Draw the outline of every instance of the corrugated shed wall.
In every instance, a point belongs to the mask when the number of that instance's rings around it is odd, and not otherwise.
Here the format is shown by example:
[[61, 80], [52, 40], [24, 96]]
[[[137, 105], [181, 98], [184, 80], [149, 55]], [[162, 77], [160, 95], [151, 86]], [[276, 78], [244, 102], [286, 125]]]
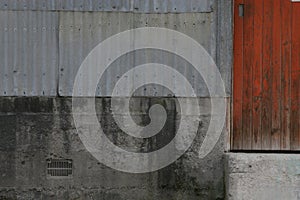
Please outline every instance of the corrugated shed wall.
[[58, 39], [57, 35], [58, 23], [58, 12], [22, 11], [0, 11], [0, 66], [0, 95], [7, 96], [42, 96], [47, 95], [54, 96], [56, 95], [58, 76], [57, 68], [58, 64]]
[[[182, 32], [193, 38], [201, 44], [208, 50], [210, 50], [211, 38], [210, 21], [212, 16], [208, 13], [193, 13], [171, 14], [147, 14], [104, 12], [87, 13], [89, 12], [60, 12], [59, 49], [60, 54], [59, 61], [59, 94], [62, 96], [72, 96], [73, 83], [78, 69], [83, 60], [94, 47], [108, 37], [123, 31], [134, 28], [145, 27], [164, 27]], [[126, 55], [115, 61], [108, 69], [103, 80], [99, 85], [99, 89], [96, 94], [99, 96], [110, 96], [117, 81], [125, 72], [141, 64], [150, 63], [161, 63], [172, 67], [180, 71], [187, 79], [191, 81], [191, 85], [197, 90], [197, 96], [203, 96], [208, 95], [204, 82], [199, 74], [185, 61], [174, 54], [166, 53], [156, 50], [140, 50]], [[154, 85], [147, 89], [139, 91], [135, 95], [140, 96], [144, 95], [149, 96], [168, 96], [171, 94], [162, 87], [158, 87]], [[107, 49], [108, 54], [111, 50]], [[134, 43], [134, 37], [132, 42]]]
[[[165, 27], [180, 31], [190, 36], [204, 46], [216, 61], [222, 63], [223, 54], [218, 56], [217, 37], [218, 30], [216, 12], [212, 12], [217, 1], [211, 0], [191, 0], [187, 1], [175, 0], [163, 1], [155, 0], [149, 1], [127, 0], [109, 0], [105, 1], [95, 0], [64, 0], [60, 1], [50, 0], [0, 0], [0, 53], [0, 96], [70, 96], [72, 91], [74, 77], [81, 63], [90, 50], [100, 42], [112, 35], [133, 28], [150, 26]], [[110, 68], [102, 80], [96, 95], [101, 96], [109, 96], [114, 85], [120, 76], [133, 66], [154, 60], [160, 63], [169, 65], [177, 69], [192, 82], [198, 96], [208, 96], [205, 84], [200, 76], [194, 72], [192, 67], [182, 59], [164, 52], [146, 50], [132, 53], [117, 60]], [[168, 90], [151, 86], [146, 90], [138, 92], [135, 95], [162, 96], [170, 95]], [[229, 64], [219, 66], [226, 83], [228, 95], [230, 93], [230, 86], [231, 78]], [[226, 37], [221, 39], [220, 44], [227, 41]]]
[[36, 10], [59, 11], [110, 11], [131, 12], [154, 13], [163, 13], [174, 12], [178, 13], [189, 12], [210, 12], [211, 10], [210, 0], [0, 0], [0, 10]]

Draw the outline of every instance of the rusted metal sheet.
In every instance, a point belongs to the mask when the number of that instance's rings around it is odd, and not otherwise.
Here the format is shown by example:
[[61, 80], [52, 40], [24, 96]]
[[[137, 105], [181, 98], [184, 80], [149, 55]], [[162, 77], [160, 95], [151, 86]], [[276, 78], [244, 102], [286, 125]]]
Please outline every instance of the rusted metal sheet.
[[178, 0], [116, 0], [21, 0], [0, 0], [0, 10], [37, 10], [60, 11], [108, 11], [131, 12], [154, 13], [173, 13], [196, 12], [211, 12], [212, 10], [210, 6], [211, 0], [184, 0], [186, 1]]
[[[103, 40], [117, 33], [134, 28], [149, 26], [150, 27], [164, 27], [177, 30], [188, 35], [197, 41], [210, 52], [211, 44], [211, 19], [212, 15], [209, 13], [195, 13], [173, 14], [148, 14], [126, 13], [110, 13], [106, 12], [98, 13], [68, 12], [60, 13], [59, 44], [59, 95], [64, 96], [72, 96], [73, 83], [78, 69], [84, 59], [91, 50]], [[98, 91], [96, 93], [97, 96], [110, 96], [117, 81], [124, 73], [135, 66], [150, 62], [165, 64], [175, 68], [187, 78], [195, 89], [197, 96], [209, 96], [206, 86], [201, 76], [184, 60], [169, 53], [156, 50], [145, 50], [143, 51], [137, 51], [121, 57], [110, 66], [101, 82], [100, 82]], [[153, 86], [147, 88], [136, 92], [135, 96], [169, 96], [173, 94], [165, 88], [161, 88]], [[95, 94], [89, 94], [92, 96]]]
[[[300, 4], [291, 3], [291, 0], [267, 0], [263, 1], [257, 0], [240, 0], [235, 2], [235, 14], [234, 77], [233, 114], [233, 131], [232, 150], [300, 150], [300, 111], [299, 107], [300, 103], [300, 72], [299, 68], [300, 64], [300, 24], [299, 22]], [[239, 15], [238, 10], [242, 4], [244, 7], [244, 15]]]
[[57, 30], [58, 28], [58, 13], [54, 12], [8, 11], [0, 11], [0, 66], [0, 96], [55, 96], [57, 88], [58, 44]]

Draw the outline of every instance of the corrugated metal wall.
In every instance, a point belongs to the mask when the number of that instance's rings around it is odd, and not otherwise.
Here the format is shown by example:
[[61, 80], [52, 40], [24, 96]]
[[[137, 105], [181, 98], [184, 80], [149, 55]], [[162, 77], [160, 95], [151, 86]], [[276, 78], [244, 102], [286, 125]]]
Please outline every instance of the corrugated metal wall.
[[195, 12], [211, 12], [210, 0], [0, 0], [0, 10], [37, 10], [60, 11], [112, 11], [131, 12], [154, 13], [165, 13], [174, 12], [178, 13]]
[[[110, 36], [129, 29], [148, 26], [151, 27], [166, 27], [172, 29], [177, 30], [190, 36], [204, 46], [208, 50], [210, 49], [211, 37], [210, 23], [211, 17], [209, 13], [194, 13], [172, 14], [140, 14], [126, 13], [104, 12], [93, 13], [83, 12], [65, 12], [60, 13], [59, 48], [60, 55], [59, 58], [59, 94], [62, 96], [71, 96], [73, 87], [74, 78], [80, 65], [89, 52], [99, 43]], [[97, 92], [97, 96], [110, 96], [117, 81], [124, 73], [134, 67], [148, 62], [155, 63], [161, 63], [169, 65], [178, 70], [187, 77], [187, 79], [192, 81], [192, 85], [197, 91], [197, 95], [202, 96], [208, 95], [205, 85], [200, 76], [188, 63], [172, 54], [167, 54], [157, 50], [149, 51], [145, 50], [126, 55], [115, 61], [113, 65], [107, 70], [105, 78], [101, 83]], [[154, 86], [135, 94], [138, 96], [142, 95], [151, 96], [167, 96], [171, 94], [167, 92], [168, 91], [156, 86]]]
[[[149, 1], [127, 0], [109, 0], [105, 1], [95, 0], [65, 0], [61, 1], [49, 0], [0, 0], [0, 56], [1, 61], [0, 66], [0, 96], [71, 96], [74, 78], [78, 68], [85, 57], [97, 44], [113, 34], [133, 28], [150, 26], [165, 27], [185, 33], [193, 38], [205, 47], [215, 60], [216, 59], [217, 27], [216, 16], [212, 9], [212, 0], [191, 0], [187, 1], [175, 0], [162, 1], [156, 0]], [[97, 96], [109, 96], [115, 83], [124, 72], [136, 65], [144, 63], [150, 60], [169, 65], [177, 69], [190, 80], [198, 96], [207, 96], [208, 92], [202, 78], [183, 60], [173, 55], [157, 51], [148, 51], [144, 50], [127, 55], [114, 63], [107, 72], [107, 76], [102, 80]], [[170, 92], [161, 88], [150, 87], [149, 89], [135, 95], [162, 96], [168, 96]], [[230, 90], [230, 72], [226, 65], [222, 72], [224, 77], [228, 77], [227, 86]], [[97, 11], [114, 11], [112, 12], [95, 12]]]
[[58, 12], [22, 11], [1, 11], [0, 14], [0, 69], [0, 95], [7, 96], [40, 96], [47, 95], [54, 96], [57, 92], [57, 83], [58, 79], [57, 75], [58, 57], [58, 39], [57, 35], [58, 23]]

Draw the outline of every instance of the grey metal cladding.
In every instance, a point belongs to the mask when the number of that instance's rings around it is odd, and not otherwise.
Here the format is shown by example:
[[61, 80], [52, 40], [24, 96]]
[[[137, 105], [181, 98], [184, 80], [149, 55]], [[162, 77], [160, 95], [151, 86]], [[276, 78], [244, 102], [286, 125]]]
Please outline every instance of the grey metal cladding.
[[229, 97], [232, 93], [232, 76], [231, 72], [233, 63], [233, 25], [232, 27], [233, 21], [233, 14], [232, 7], [233, 1], [218, 1], [217, 17], [218, 23], [217, 30], [215, 31], [218, 35], [217, 46], [217, 54], [218, 54], [217, 58], [217, 63], [224, 82], [226, 87], [226, 92]]
[[211, 0], [0, 0], [0, 10], [37, 10], [60, 11], [108, 11], [131, 12], [154, 13], [172, 13], [195, 12], [211, 12], [211, 5], [210, 7]]
[[211, 12], [210, 1], [211, 0], [135, 0], [133, 5], [133, 9], [135, 12], [150, 13], [176, 13], [195, 12]]
[[26, 11], [0, 11], [0, 66], [0, 96], [53, 96], [57, 95], [57, 88], [58, 44], [57, 30], [58, 28], [58, 13], [54, 12]]
[[[72, 96], [73, 83], [78, 69], [84, 59], [92, 49], [102, 41], [111, 36], [120, 32], [134, 28], [149, 26], [150, 27], [163, 27], [176, 30], [188, 35], [194, 39], [210, 52], [211, 48], [211, 23], [212, 13], [192, 13], [170, 14], [152, 14], [104, 12], [60, 12], [59, 43], [59, 95], [64, 96]], [[96, 92], [96, 96], [110, 96], [116, 82], [125, 72], [133, 67], [146, 62], [164, 63], [178, 69], [188, 80], [192, 80], [191, 84], [196, 90], [197, 96], [208, 96], [205, 83], [201, 79], [201, 77], [195, 75], [187, 65], [175, 56], [169, 55], [157, 51], [155, 52], [138, 52], [132, 55], [119, 59], [111, 65], [105, 76], [103, 81]], [[169, 92], [161, 89], [163, 88], [150, 87], [145, 93], [137, 93], [136, 96], [169, 96]]]

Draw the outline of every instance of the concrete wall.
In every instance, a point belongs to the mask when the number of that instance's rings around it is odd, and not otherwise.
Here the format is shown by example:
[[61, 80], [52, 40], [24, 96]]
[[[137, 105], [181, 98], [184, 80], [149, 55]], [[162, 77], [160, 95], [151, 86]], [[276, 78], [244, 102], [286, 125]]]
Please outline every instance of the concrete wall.
[[[47, 82], [35, 82], [36, 85], [30, 85], [24, 89], [27, 93], [23, 94], [23, 89], [16, 89], [20, 86], [37, 78], [36, 76], [30, 76], [23, 82], [14, 82], [23, 73], [16, 73], [9, 66], [5, 66], [7, 73], [0, 72], [5, 87], [9, 87], [10, 93], [5, 93], [4, 87], [0, 86], [4, 95], [0, 99], [0, 199], [112, 199], [116, 200], [139, 199], [189, 199], [221, 199], [225, 198], [224, 169], [224, 153], [227, 143], [228, 127], [224, 128], [222, 136], [211, 153], [203, 159], [198, 158], [198, 152], [207, 130], [211, 114], [210, 107], [210, 97], [201, 90], [198, 99], [200, 107], [204, 109], [200, 117], [198, 133], [191, 148], [175, 162], [167, 167], [155, 172], [140, 174], [131, 174], [117, 171], [107, 167], [99, 162], [85, 149], [78, 136], [71, 113], [72, 99], [67, 97], [70, 88], [59, 85], [61, 78], [65, 78], [64, 66], [61, 65], [59, 45], [52, 44], [57, 50], [51, 62], [55, 67], [53, 76], [59, 78], [56, 80], [49, 79], [49, 93], [45, 94], [43, 87], [47, 87]], [[149, 95], [148, 97], [135, 97], [131, 99], [135, 122], [145, 125], [149, 122], [148, 109], [154, 103], [160, 104], [166, 108], [168, 119], [166, 125], [158, 135], [151, 139], [145, 140], [134, 139], [124, 135], [112, 119], [110, 108], [110, 98], [101, 96], [96, 99], [96, 103], [100, 121], [108, 137], [115, 144], [134, 151], [152, 151], [160, 148], [169, 142], [175, 134], [178, 126], [180, 114], [178, 110], [176, 98], [164, 97], [160, 98]], [[227, 96], [225, 98], [229, 105], [231, 93], [232, 35], [231, 23], [232, 17], [231, 0], [211, 0], [209, 8], [200, 13], [194, 13], [188, 14], [207, 19], [208, 25], [201, 25], [202, 29], [197, 31], [204, 36], [195, 35], [215, 60], [225, 81]], [[47, 177], [46, 172], [47, 165], [46, 160], [50, 158], [56, 158], [73, 159], [74, 170], [72, 178], [61, 178], [55, 179]], [[18, 43], [26, 51], [26, 43], [12, 40], [8, 45], [13, 44], [10, 51], [19, 53]], [[56, 27], [54, 30], [59, 42], [63, 30]], [[155, 14], [137, 14], [143, 19], [149, 17], [155, 19]], [[82, 12], [68, 14], [87, 16], [104, 14], [94, 14]], [[15, 56], [10, 62], [17, 58], [18, 63], [22, 63], [23, 56]], [[8, 57], [5, 48], [1, 47], [1, 56]], [[56, 19], [60, 11], [52, 10]], [[1, 14], [8, 16], [11, 11], [5, 11]], [[56, 90], [53, 94], [53, 83], [55, 82]], [[175, 21], [179, 14], [172, 14]], [[34, 62], [35, 67], [44, 63]], [[66, 88], [66, 94], [58, 88]], [[43, 81], [43, 76], [39, 76], [37, 80]], [[25, 12], [25, 19], [27, 13], [22, 8], [20, 13]], [[202, 82], [198, 88], [205, 88]], [[31, 51], [29, 58], [35, 56]], [[39, 12], [33, 9], [27, 12]], [[85, 52], [94, 45], [92, 43]], [[28, 67], [33, 66], [28, 61]], [[29, 69], [25, 66], [22, 70]], [[230, 111], [226, 114], [229, 118]]]
[[232, 153], [226, 155], [226, 171], [227, 199], [232, 200], [254, 200], [258, 199], [271, 200], [279, 200], [283, 199], [294, 200], [300, 200], [300, 155], [296, 154], [252, 154]]
[[[17, 199], [151, 199], [223, 199], [224, 195], [223, 164], [224, 140], [220, 139], [213, 151], [204, 159], [199, 159], [198, 152], [209, 122], [210, 114], [208, 109], [202, 114], [197, 136], [191, 148], [179, 159], [169, 166], [156, 172], [141, 174], [133, 174], [120, 172], [107, 167], [97, 161], [85, 148], [81, 142], [74, 125], [71, 113], [71, 98], [47, 98], [35, 97], [25, 98], [19, 97], [13, 98], [5, 97], [0, 100], [1, 119], [0, 131], [1, 135], [0, 150], [1, 167], [0, 172], [1, 176], [0, 183], [0, 197]], [[116, 144], [134, 149], [138, 152], [152, 151], [163, 146], [173, 138], [179, 120], [176, 108], [176, 99], [170, 98], [136, 98], [132, 99], [135, 111], [135, 118], [140, 124], [147, 123], [149, 118], [146, 112], [150, 105], [157, 102], [167, 108], [168, 120], [166, 125], [160, 133], [150, 140], [134, 140], [126, 136], [113, 121], [109, 110], [110, 98], [99, 98], [96, 103], [97, 109], [102, 112], [98, 117], [105, 128], [107, 136]], [[69, 179], [51, 179], [46, 176], [46, 158], [60, 158], [73, 159], [74, 169], [73, 177]], [[200, 98], [201, 106], [205, 108], [210, 106], [209, 99]]]

